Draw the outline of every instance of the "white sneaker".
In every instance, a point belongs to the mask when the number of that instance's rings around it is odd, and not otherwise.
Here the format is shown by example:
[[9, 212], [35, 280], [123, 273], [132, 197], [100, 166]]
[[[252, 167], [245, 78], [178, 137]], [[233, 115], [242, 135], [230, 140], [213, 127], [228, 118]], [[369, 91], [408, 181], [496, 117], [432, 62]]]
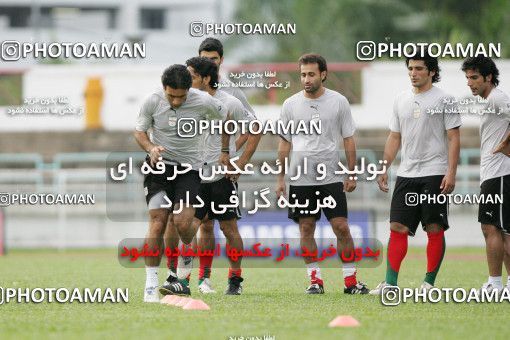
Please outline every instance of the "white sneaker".
[[491, 283], [487, 282], [483, 284], [479, 292], [486, 291], [489, 293], [490, 293], [495, 290], [499, 293], [503, 290], [503, 286], [496, 286]]
[[187, 257], [179, 256], [178, 260], [177, 273], [176, 272], [178, 280], [186, 279], [191, 273], [193, 266], [193, 261], [194, 257], [190, 256]]
[[159, 294], [156, 288], [158, 287], [147, 287], [145, 288], [144, 297], [144, 302], [149, 303], [159, 303]]
[[371, 290], [370, 290], [369, 294], [372, 295], [381, 295], [382, 293], [383, 288], [389, 286], [385, 281], [381, 282], [375, 289]]
[[199, 292], [203, 293], [204, 294], [213, 294], [217, 292], [212, 288], [212, 284], [209, 278], [205, 278], [202, 283], [198, 286]]
[[426, 292], [430, 290], [430, 289], [434, 287], [433, 285], [432, 285], [427, 282], [423, 282], [420, 287], [419, 290], [419, 292]]

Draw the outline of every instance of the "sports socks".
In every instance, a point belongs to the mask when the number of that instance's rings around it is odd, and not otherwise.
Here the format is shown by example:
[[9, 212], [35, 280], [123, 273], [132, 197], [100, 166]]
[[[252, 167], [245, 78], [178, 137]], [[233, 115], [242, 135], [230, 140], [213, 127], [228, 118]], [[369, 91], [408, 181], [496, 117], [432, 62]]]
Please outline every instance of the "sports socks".
[[398, 279], [398, 275], [400, 268], [402, 262], [406, 255], [408, 247], [408, 233], [401, 233], [391, 230], [388, 245], [386, 280], [385, 280], [388, 285], [396, 286]]
[[430, 285], [434, 285], [435, 280], [445, 254], [445, 245], [444, 230], [440, 230], [439, 232], [433, 232], [435, 233], [427, 232], [428, 239], [427, 248], [427, 272], [424, 281], [430, 284]]

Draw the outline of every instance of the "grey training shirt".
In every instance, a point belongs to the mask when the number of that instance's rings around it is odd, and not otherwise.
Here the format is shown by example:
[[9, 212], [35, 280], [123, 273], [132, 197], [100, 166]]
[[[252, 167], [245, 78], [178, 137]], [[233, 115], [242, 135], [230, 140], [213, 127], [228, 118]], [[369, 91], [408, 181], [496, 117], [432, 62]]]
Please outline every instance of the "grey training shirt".
[[422, 177], [436, 175], [445, 175], [448, 168], [448, 149], [447, 130], [461, 126], [461, 118], [456, 109], [455, 99], [437, 87], [433, 86], [430, 90], [422, 93], [416, 94], [411, 90], [404, 91], [397, 96], [394, 102], [393, 114], [390, 124], [390, 131], [401, 133], [401, 163], [398, 170], [397, 175], [403, 177]]
[[[340, 159], [340, 143], [346, 138], [353, 136], [355, 131], [355, 126], [348, 101], [344, 96], [337, 92], [326, 88], [324, 94], [315, 99], [306, 98], [303, 90], [285, 100], [281, 111], [280, 120], [285, 124], [293, 120], [296, 125], [302, 120], [308, 126], [311, 120], [321, 122], [321, 134], [307, 134], [301, 133], [293, 135], [289, 133], [279, 135], [292, 144], [289, 169], [289, 178], [296, 175], [298, 165], [302, 167], [301, 176], [296, 180], [292, 180], [288, 183], [293, 186], [322, 185], [343, 181], [344, 176], [335, 174], [335, 170], [340, 170], [338, 163]], [[326, 165], [326, 177], [319, 181], [316, 177], [320, 175], [316, 170], [319, 163]], [[307, 174], [303, 175], [303, 163], [306, 156], [308, 168]]]
[[493, 154], [494, 150], [498, 145], [510, 131], [510, 98], [503, 92], [497, 88], [493, 88], [488, 97], [487, 96], [488, 103], [485, 109], [489, 108], [496, 113], [484, 113], [481, 117], [480, 133], [481, 139], [481, 164], [480, 175], [481, 183], [486, 180], [498, 177], [505, 176], [510, 174], [510, 157], [501, 153]]

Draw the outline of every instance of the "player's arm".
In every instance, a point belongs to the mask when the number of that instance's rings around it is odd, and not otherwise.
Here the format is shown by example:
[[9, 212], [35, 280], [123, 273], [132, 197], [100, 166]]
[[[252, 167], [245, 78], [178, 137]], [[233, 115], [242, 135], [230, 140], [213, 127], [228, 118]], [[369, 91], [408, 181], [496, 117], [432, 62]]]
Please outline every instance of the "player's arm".
[[498, 145], [493, 152], [495, 154], [499, 152], [500, 152], [509, 157], [510, 157], [510, 131]]
[[141, 131], [135, 130], [134, 136], [139, 146], [150, 155], [151, 166], [154, 166], [158, 162], [158, 158], [161, 157], [161, 153], [165, 150], [163, 146], [156, 145], [151, 142], [148, 136], [146, 131]]
[[[260, 134], [255, 134], [247, 133], [246, 135], [247, 145], [245, 149], [239, 158], [235, 163], [239, 168], [244, 170], [245, 166], [248, 164], [257, 148], [257, 147], [262, 135]], [[234, 181], [236, 181], [240, 175], [231, 175], [230, 178]]]
[[[356, 147], [355, 143], [354, 136], [348, 137], [343, 139], [344, 148], [348, 166], [349, 170], [354, 170], [357, 161], [356, 154]], [[344, 181], [344, 192], [352, 192], [356, 187], [356, 180], [347, 177]]]
[[[229, 147], [230, 136], [227, 132], [225, 128], [222, 129], [221, 144], [221, 150], [219, 162], [224, 165], [227, 166], [231, 166], [230, 164]], [[224, 121], [224, 127], [231, 118], [231, 116], [230, 112], [228, 112]]]
[[285, 197], [286, 195], [285, 172], [285, 159], [288, 159], [292, 145], [293, 144], [282, 137], [280, 138], [278, 149], [278, 159], [282, 168], [282, 170], [278, 175], [276, 190], [277, 197], [279, 197], [283, 194]]
[[389, 192], [388, 181], [388, 176], [387, 171], [395, 159], [401, 144], [401, 132], [391, 131], [389, 135], [386, 142], [383, 155], [383, 161], [385, 161], [386, 171], [378, 177], [377, 181], [379, 186], [380, 190], [384, 192]]
[[[262, 135], [260, 134], [251, 134], [249, 130], [245, 135], [246, 135], [247, 146], [246, 147], [236, 162], [236, 164], [240, 169], [244, 169], [245, 167], [250, 161], [253, 155], [256, 150]], [[239, 100], [235, 99], [235, 104], [232, 108], [232, 119], [237, 122], [247, 122], [257, 124], [257, 129], [260, 122], [256, 121], [256, 117], [244, 108]], [[236, 179], [240, 176], [238, 175], [233, 178], [233, 180], [238, 180]], [[236, 151], [238, 150], [236, 140]]]
[[143, 150], [149, 154], [152, 167], [157, 163], [159, 157], [161, 157], [161, 153], [165, 150], [163, 146], [156, 145], [151, 142], [147, 134], [148, 129], [152, 127], [153, 121], [152, 116], [155, 111], [157, 104], [157, 98], [153, 95], [146, 100], [142, 106], [139, 113], [134, 133], [134, 136], [138, 144]]
[[[212, 120], [216, 119], [221, 120], [224, 126], [231, 118], [231, 113], [227, 111], [226, 106], [220, 101], [216, 99], [209, 95], [204, 96], [205, 104], [204, 102], [205, 110], [205, 119]], [[219, 162], [226, 166], [230, 166], [229, 157], [229, 146], [230, 136], [227, 132], [225, 128], [223, 128], [221, 138], [221, 150]]]
[[[250, 160], [254, 153], [260, 141], [262, 134], [251, 134], [249, 130], [248, 132], [240, 136], [236, 142], [236, 150], [237, 152], [246, 141], [247, 145], [236, 164], [242, 169], [243, 169]], [[239, 100], [237, 105], [235, 106], [233, 114], [233, 119], [237, 121], [242, 121], [252, 123], [256, 125], [256, 129], [258, 132], [261, 122], [257, 121], [255, 115], [245, 108]]]
[[448, 154], [448, 167], [447, 172], [442, 181], [440, 186], [441, 194], [449, 194], [454, 190], [455, 186], [455, 180], [460, 152], [460, 133], [461, 119], [459, 114], [445, 113], [444, 116], [445, 127], [447, 132]]
[[242, 147], [247, 141], [249, 136], [248, 137], [248, 133], [244, 133], [246, 134], [242, 134], [235, 140], [236, 151], [239, 151]]
[[455, 180], [460, 151], [460, 131], [459, 127], [447, 130], [448, 148], [448, 168], [447, 172], [442, 181], [440, 188], [442, 194], [446, 194], [450, 193], [454, 190], [455, 186]]
[[237, 163], [240, 168], [243, 169], [250, 160], [256, 150], [262, 136], [261, 134], [254, 134], [248, 133], [247, 136], [246, 141], [247, 139], [247, 145], [245, 149], [241, 155]]
[[[344, 149], [349, 170], [354, 170], [357, 161], [356, 154], [356, 147], [354, 138], [354, 134], [356, 130], [355, 125], [350, 108], [350, 104], [344, 96], [343, 96], [339, 106], [338, 119], [338, 125], [340, 129], [340, 134], [343, 139]], [[344, 188], [344, 192], [352, 192], [356, 187], [356, 181], [353, 176], [351, 180], [348, 175], [343, 182]]]
[[[246, 96], [242, 90], [238, 89], [232, 94], [232, 95], [239, 100], [239, 101], [243, 107], [250, 115], [255, 116], [255, 113], [253, 109], [249, 103]], [[239, 151], [248, 140], [249, 136], [247, 133], [245, 134], [241, 134], [237, 139], [235, 143], [236, 147], [236, 151]]]
[[[285, 177], [287, 169], [286, 168], [286, 159], [290, 161], [289, 157], [292, 146], [292, 135], [289, 133], [280, 134], [278, 149], [278, 160], [282, 170], [278, 175], [276, 189], [276, 194], [278, 199], [282, 195], [287, 196], [286, 190]], [[281, 112], [279, 119], [283, 124], [288, 124], [292, 119], [291, 109], [287, 100], [283, 104]]]

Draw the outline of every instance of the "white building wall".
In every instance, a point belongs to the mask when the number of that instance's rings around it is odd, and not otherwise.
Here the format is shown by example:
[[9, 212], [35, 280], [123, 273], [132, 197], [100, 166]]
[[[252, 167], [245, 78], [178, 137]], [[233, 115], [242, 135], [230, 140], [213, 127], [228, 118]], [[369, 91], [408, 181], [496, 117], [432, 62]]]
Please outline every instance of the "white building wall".
[[[193, 54], [179, 58], [170, 52], [168, 62], [150, 65], [44, 65], [32, 66], [26, 70], [23, 83], [24, 98], [66, 96], [73, 107], [84, 107], [85, 103], [84, 93], [88, 77], [101, 77], [104, 92], [104, 99], [102, 109], [102, 120], [106, 130], [129, 130], [133, 128], [138, 111], [145, 98], [154, 91], [160, 88], [160, 76], [164, 68], [174, 63], [182, 63]], [[352, 112], [358, 129], [387, 128], [395, 96], [400, 92], [410, 88], [405, 65], [401, 62], [374, 62], [362, 70], [362, 104], [352, 106]], [[71, 116], [61, 117], [48, 115], [40, 116], [15, 115], [11, 116], [6, 114], [8, 107], [0, 107], [0, 131], [11, 131], [82, 130], [85, 126], [85, 116]], [[441, 81], [437, 86], [459, 98], [470, 95], [464, 75], [460, 70], [461, 62], [441, 62]], [[497, 64], [500, 70], [501, 89], [510, 94], [510, 60], [499, 60]], [[280, 109], [279, 105], [255, 106], [259, 118], [274, 119], [279, 116]], [[463, 116], [463, 126], [478, 126], [478, 116]]]

